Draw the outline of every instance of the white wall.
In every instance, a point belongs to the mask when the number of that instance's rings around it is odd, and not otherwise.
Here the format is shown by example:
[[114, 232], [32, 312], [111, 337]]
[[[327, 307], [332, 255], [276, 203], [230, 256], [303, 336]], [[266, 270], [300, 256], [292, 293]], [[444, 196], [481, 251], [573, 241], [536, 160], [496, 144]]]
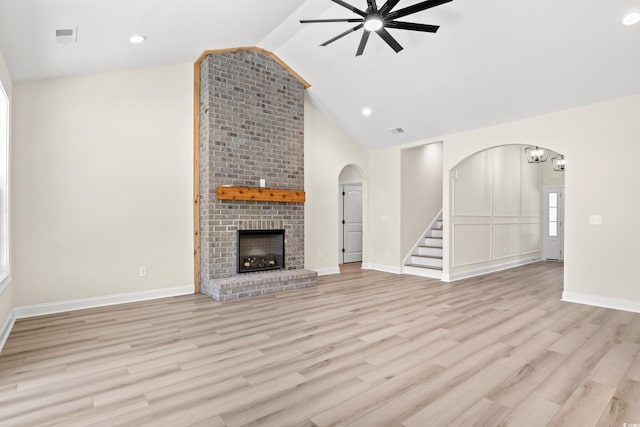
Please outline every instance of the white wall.
[[365, 250], [368, 255], [363, 264], [363, 268], [369, 268], [398, 273], [402, 272], [402, 263], [403, 255], [401, 250], [401, 151], [398, 147], [370, 152], [369, 165], [368, 217], [369, 221], [369, 238], [365, 245]]
[[[11, 276], [6, 278], [3, 283], [0, 283], [0, 349], [2, 346], [3, 334], [7, 332], [4, 325], [8, 326], [6, 322], [9, 320], [9, 317], [14, 305], [12, 278]], [[13, 89], [12, 80], [5, 62], [2, 52], [0, 50], [0, 81], [11, 101]], [[11, 267], [9, 269], [11, 273]]]
[[418, 239], [423, 236], [426, 229], [442, 208], [442, 154], [443, 146], [442, 142], [406, 148], [401, 151], [401, 253], [406, 256], [412, 249]]
[[508, 145], [482, 151], [465, 159], [451, 170], [449, 180], [451, 193], [447, 234], [449, 234], [449, 276], [451, 280], [469, 275], [540, 258], [542, 249], [541, 228], [542, 164], [528, 164], [521, 145]]
[[[446, 174], [461, 161], [470, 155], [491, 147], [508, 144], [542, 145], [564, 154], [568, 160], [565, 176], [565, 296], [575, 300], [581, 297], [604, 304], [625, 301], [640, 311], [640, 287], [638, 283], [640, 272], [637, 260], [640, 229], [637, 224], [640, 207], [640, 169], [637, 164], [640, 155], [640, 95], [592, 105], [444, 137], [444, 169]], [[444, 181], [445, 217], [449, 217], [449, 180]], [[604, 222], [599, 226], [590, 226], [588, 220], [590, 214], [601, 214]], [[445, 259], [450, 246], [449, 236], [445, 233]], [[445, 267], [450, 260], [445, 260]]]
[[[339, 129], [314, 107], [307, 97], [305, 101], [305, 189], [306, 193], [305, 214], [305, 268], [317, 271], [321, 274], [338, 273], [339, 258], [337, 249], [339, 245], [339, 175], [346, 165], [353, 165], [360, 169], [363, 180], [363, 213], [365, 217], [363, 243], [366, 248], [368, 236], [366, 217], [367, 189], [368, 152]], [[364, 257], [369, 256], [365, 250]]]
[[[189, 286], [193, 286], [192, 200], [193, 138], [193, 64], [169, 66], [15, 84], [13, 120], [13, 273], [15, 306]], [[147, 266], [148, 276], [144, 278], [138, 276], [140, 266]]]

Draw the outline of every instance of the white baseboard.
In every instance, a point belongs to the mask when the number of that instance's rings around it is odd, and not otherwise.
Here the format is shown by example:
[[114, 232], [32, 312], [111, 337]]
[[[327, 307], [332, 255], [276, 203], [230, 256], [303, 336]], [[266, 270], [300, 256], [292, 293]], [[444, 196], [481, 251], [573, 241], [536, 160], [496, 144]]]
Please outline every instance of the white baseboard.
[[0, 331], [0, 353], [7, 340], [15, 322], [16, 318], [15, 313], [15, 309], [11, 311], [2, 328]]
[[640, 313], [640, 301], [628, 300], [617, 298], [606, 297], [598, 295], [588, 294], [576, 292], [564, 291], [562, 297], [562, 301], [587, 305], [613, 309], [637, 313]]
[[442, 278], [442, 271], [425, 268], [405, 266], [403, 271], [405, 275], [406, 274], [429, 278], [441, 280]]
[[341, 273], [339, 267], [330, 267], [328, 268], [316, 269], [312, 271], [318, 272], [318, 276], [322, 276], [329, 275], [337, 274]]
[[14, 308], [0, 331], [0, 351], [1, 351], [8, 337], [16, 319], [91, 308], [157, 299], [176, 296], [189, 295], [194, 293], [194, 285], [184, 286], [121, 294], [109, 295], [89, 298], [21, 306]]
[[402, 268], [400, 267], [390, 266], [372, 263], [363, 263], [362, 265], [362, 269], [367, 270], [373, 270], [385, 272], [395, 274], [402, 274], [403, 272]]
[[98, 307], [163, 298], [175, 296], [194, 294], [194, 287], [191, 285], [178, 287], [158, 289], [154, 290], [112, 295], [72, 300], [22, 306], [13, 308], [17, 319], [21, 318], [37, 316], [77, 310]]
[[479, 276], [496, 272], [512, 268], [526, 265], [538, 262], [542, 260], [541, 258], [528, 259], [515, 261], [498, 265], [480, 268], [478, 269], [460, 273], [448, 274], [442, 274], [442, 281], [447, 282], [452, 282], [468, 278]]

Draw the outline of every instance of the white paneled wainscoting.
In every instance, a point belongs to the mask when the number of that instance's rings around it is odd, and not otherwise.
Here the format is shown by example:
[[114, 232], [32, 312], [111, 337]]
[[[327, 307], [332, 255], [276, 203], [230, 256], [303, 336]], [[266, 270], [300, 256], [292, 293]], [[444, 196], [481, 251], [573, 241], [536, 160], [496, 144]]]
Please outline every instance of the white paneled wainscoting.
[[541, 221], [542, 185], [542, 165], [527, 163], [521, 145], [508, 145], [493, 148], [474, 154], [463, 161], [450, 171], [450, 229], [445, 231], [449, 233], [449, 269], [442, 280], [451, 281], [538, 261], [542, 256], [542, 225]]

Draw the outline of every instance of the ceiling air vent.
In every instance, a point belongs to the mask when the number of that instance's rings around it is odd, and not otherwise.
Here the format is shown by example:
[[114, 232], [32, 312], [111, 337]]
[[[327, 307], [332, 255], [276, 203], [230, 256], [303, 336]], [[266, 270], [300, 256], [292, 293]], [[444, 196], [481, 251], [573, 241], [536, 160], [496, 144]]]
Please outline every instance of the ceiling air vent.
[[395, 135], [404, 133], [405, 132], [403, 128], [398, 127], [390, 130], [391, 134]]
[[56, 29], [55, 33], [56, 35], [56, 42], [60, 44], [69, 44], [77, 42], [77, 26], [76, 28]]

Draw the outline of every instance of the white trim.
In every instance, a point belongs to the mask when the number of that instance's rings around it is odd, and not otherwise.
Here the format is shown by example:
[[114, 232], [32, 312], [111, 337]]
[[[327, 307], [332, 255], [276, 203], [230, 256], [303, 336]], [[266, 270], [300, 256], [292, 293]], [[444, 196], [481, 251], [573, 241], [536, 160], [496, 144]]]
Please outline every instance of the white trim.
[[[442, 217], [443, 209], [441, 209], [432, 221], [427, 227], [415, 243], [409, 252], [403, 260], [402, 265], [406, 265], [413, 254], [417, 249], [421, 242], [426, 236], [427, 232], [431, 230], [432, 226], [436, 224], [439, 221], [443, 221]], [[443, 234], [443, 240], [444, 238], [444, 232]]]
[[450, 274], [442, 274], [442, 281], [447, 282], [452, 282], [464, 279], [496, 272], [542, 261], [540, 257], [535, 258], [515, 261], [498, 265], [486, 267], [465, 272]]
[[3, 326], [0, 330], [0, 352], [1, 352], [7, 340], [15, 322], [16, 318], [15, 313], [15, 309], [10, 312], [10, 313]]
[[577, 292], [564, 291], [562, 295], [562, 301], [567, 302], [593, 306], [613, 309], [637, 313], [640, 313], [640, 301], [628, 300], [618, 298], [606, 297], [598, 295], [588, 294]]
[[431, 269], [427, 267], [423, 268], [419, 267], [408, 266], [404, 266], [403, 273], [405, 274], [435, 279], [442, 280], [442, 270], [437, 270]]
[[312, 270], [317, 272], [319, 277], [320, 276], [331, 275], [340, 273], [340, 271], [339, 267], [331, 267], [327, 268], [324, 268]]
[[193, 294], [194, 290], [193, 285], [184, 286], [121, 294], [109, 295], [104, 296], [47, 303], [15, 307], [14, 311], [16, 319], [77, 310], [142, 301]]
[[9, 287], [11, 279], [12, 245], [12, 234], [11, 229], [12, 213], [12, 197], [11, 160], [12, 152], [11, 148], [12, 142], [12, 129], [11, 125], [12, 117], [12, 99], [9, 92], [5, 87], [5, 83], [1, 78], [5, 76], [0, 76], [0, 95], [6, 99], [6, 117], [3, 118], [6, 120], [6, 149], [5, 153], [6, 157], [6, 195], [5, 199], [6, 209], [6, 220], [5, 224], [0, 224], [0, 227], [6, 225], [6, 259], [6, 269], [3, 273], [0, 283], [0, 295]]
[[362, 269], [365, 270], [373, 270], [385, 272], [395, 274], [401, 274], [403, 273], [403, 269], [401, 267], [384, 265], [371, 263], [363, 263], [362, 265]]

